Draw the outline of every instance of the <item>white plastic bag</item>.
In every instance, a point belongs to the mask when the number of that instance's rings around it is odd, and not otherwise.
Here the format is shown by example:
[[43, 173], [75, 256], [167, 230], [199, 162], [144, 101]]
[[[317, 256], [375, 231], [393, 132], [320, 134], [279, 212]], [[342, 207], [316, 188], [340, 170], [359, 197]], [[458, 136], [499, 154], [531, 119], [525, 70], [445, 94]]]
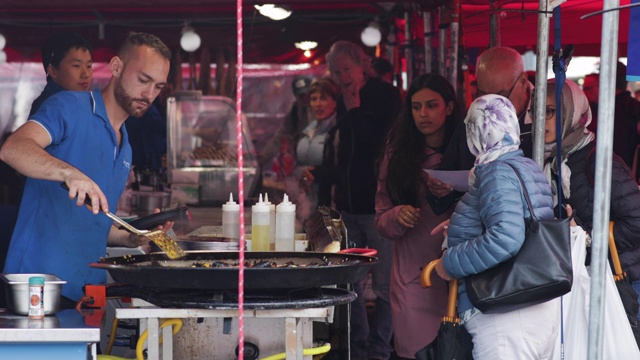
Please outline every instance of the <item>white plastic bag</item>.
[[[582, 360], [587, 359], [588, 345], [590, 286], [591, 278], [587, 268], [584, 264], [586, 255], [586, 233], [579, 227], [571, 227], [572, 247], [573, 283], [571, 292], [562, 297], [563, 307], [564, 333], [564, 359], [573, 360]], [[605, 276], [605, 292], [604, 335], [603, 344], [604, 354], [603, 359], [634, 360], [640, 359], [640, 353], [618, 292], [610, 267], [606, 265]], [[560, 331], [558, 337], [554, 351], [554, 360], [562, 360], [560, 348]]]

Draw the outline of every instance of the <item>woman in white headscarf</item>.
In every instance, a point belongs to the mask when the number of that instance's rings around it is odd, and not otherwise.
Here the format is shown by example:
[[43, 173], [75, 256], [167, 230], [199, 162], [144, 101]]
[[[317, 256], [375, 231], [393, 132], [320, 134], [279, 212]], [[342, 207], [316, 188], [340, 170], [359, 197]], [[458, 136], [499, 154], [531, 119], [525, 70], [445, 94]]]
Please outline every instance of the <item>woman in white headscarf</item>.
[[[574, 81], [566, 80], [562, 92], [562, 112], [561, 117], [562, 154], [561, 167], [563, 204], [571, 205], [576, 220], [587, 232], [591, 232], [593, 224], [593, 211], [595, 160], [595, 135], [587, 129], [592, 117], [587, 97]], [[623, 270], [628, 274], [636, 292], [640, 294], [640, 191], [629, 169], [621, 158], [614, 154], [612, 161], [610, 205], [610, 219], [615, 222], [614, 235]], [[556, 122], [558, 117], [556, 99], [555, 81], [552, 79], [548, 81], [545, 115], [545, 172], [551, 181], [555, 193], [557, 185], [557, 163]], [[557, 204], [557, 193], [553, 200]]]
[[509, 100], [499, 95], [486, 95], [477, 99], [471, 104], [465, 121], [467, 132], [467, 143], [472, 154], [476, 157], [475, 164], [469, 175], [470, 190], [462, 197], [450, 219], [447, 238], [449, 248], [436, 265], [436, 271], [444, 280], [460, 279], [457, 309], [462, 322], [474, 340], [473, 356], [475, 360], [492, 359], [547, 359], [551, 357], [557, 334], [560, 316], [558, 299], [508, 312], [497, 314], [484, 314], [472, 306], [466, 293], [464, 278], [470, 275], [480, 273], [505, 261], [517, 254], [525, 239], [525, 219], [530, 219], [531, 215], [524, 198], [522, 186], [512, 166], [520, 173], [527, 188], [537, 219], [553, 219], [553, 204], [550, 186], [542, 171], [534, 161], [525, 157], [519, 147], [519, 124], [515, 110]]

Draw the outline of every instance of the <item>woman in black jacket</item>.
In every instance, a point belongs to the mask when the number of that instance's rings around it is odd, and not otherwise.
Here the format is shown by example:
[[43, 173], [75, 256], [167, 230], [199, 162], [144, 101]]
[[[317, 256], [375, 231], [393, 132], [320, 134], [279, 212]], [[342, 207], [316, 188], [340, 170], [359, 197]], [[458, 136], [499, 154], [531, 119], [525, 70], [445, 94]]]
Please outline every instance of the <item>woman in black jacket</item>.
[[347, 41], [337, 41], [332, 46], [326, 57], [328, 67], [333, 79], [341, 88], [342, 93], [337, 102], [337, 118], [338, 140], [336, 182], [334, 201], [336, 208], [340, 213], [348, 231], [348, 239], [359, 247], [369, 247], [377, 250], [378, 262], [372, 270], [372, 287], [376, 297], [374, 319], [370, 332], [363, 289], [359, 284], [353, 285], [359, 298], [351, 304], [350, 359], [388, 359], [392, 350], [390, 343], [392, 335], [390, 295], [389, 296], [391, 265], [393, 253], [392, 243], [379, 235], [374, 223], [377, 180], [376, 159], [381, 152], [389, 126], [401, 108], [400, 93], [394, 86], [374, 77], [375, 73], [371, 66], [371, 60], [359, 46]]
[[[575, 82], [567, 80], [562, 90], [562, 114], [556, 113], [555, 80], [548, 81], [546, 108], [545, 159], [545, 171], [550, 177], [555, 192], [557, 180], [557, 165], [561, 164], [563, 203], [570, 204], [578, 220], [585, 231], [590, 232], [593, 226], [595, 157], [595, 134], [587, 129], [592, 117], [587, 98]], [[614, 154], [612, 164], [610, 207], [610, 219], [615, 222], [614, 236], [623, 269], [629, 276], [636, 292], [640, 294], [640, 191], [629, 169], [621, 158]], [[559, 114], [562, 122], [562, 161], [557, 160], [556, 130], [556, 120]]]

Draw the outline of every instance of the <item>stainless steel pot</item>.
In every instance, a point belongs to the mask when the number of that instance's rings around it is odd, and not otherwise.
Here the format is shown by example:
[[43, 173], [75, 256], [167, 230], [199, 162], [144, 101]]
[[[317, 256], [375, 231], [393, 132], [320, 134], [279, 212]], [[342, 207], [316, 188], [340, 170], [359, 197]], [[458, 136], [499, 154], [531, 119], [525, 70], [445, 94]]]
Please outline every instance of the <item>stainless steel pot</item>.
[[141, 216], [150, 214], [157, 208], [161, 210], [165, 208], [163, 205], [165, 196], [163, 192], [140, 191], [135, 193], [132, 200], [135, 204], [134, 206], [137, 210], [138, 215], [142, 215]]

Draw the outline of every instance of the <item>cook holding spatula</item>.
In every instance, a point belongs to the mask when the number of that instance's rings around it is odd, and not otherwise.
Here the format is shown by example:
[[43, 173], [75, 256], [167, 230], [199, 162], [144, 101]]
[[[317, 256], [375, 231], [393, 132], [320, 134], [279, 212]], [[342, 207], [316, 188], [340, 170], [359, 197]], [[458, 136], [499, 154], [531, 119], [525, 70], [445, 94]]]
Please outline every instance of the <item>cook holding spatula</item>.
[[[106, 245], [136, 247], [149, 241], [146, 237], [132, 236], [112, 226], [112, 221], [104, 215], [95, 216], [101, 211], [108, 212], [110, 203], [115, 206], [124, 189], [131, 165], [132, 153], [124, 123], [129, 116], [138, 117], [145, 113], [167, 82], [171, 53], [165, 44], [152, 34], [131, 33], [108, 65], [112, 75], [108, 84], [102, 91], [84, 92], [63, 91], [47, 99], [36, 113], [7, 139], [0, 152], [0, 158], [28, 178], [3, 273], [33, 273], [54, 274], [68, 283], [62, 287], [62, 307], [74, 305], [83, 295], [82, 287], [86, 284], [98, 284], [106, 281], [106, 272], [91, 268], [87, 265], [105, 255]], [[91, 213], [83, 204], [86, 198], [91, 199]], [[61, 181], [69, 187], [68, 193], [59, 188]]]

